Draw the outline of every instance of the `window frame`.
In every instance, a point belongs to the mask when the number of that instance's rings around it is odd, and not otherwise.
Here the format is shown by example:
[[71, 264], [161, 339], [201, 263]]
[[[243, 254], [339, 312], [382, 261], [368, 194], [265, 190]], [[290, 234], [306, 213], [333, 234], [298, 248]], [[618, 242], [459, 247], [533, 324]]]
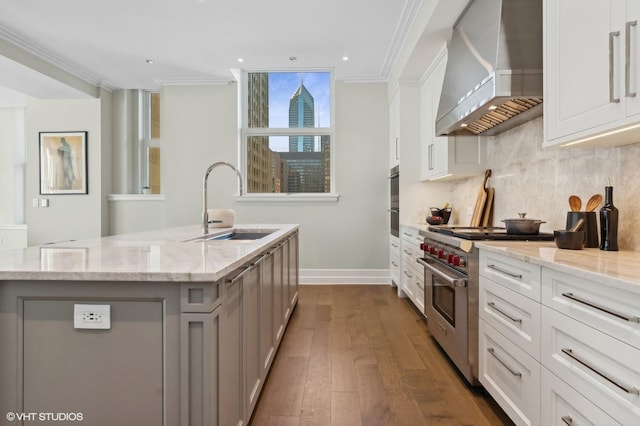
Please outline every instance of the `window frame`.
[[[241, 105], [240, 109], [241, 115], [239, 138], [239, 160], [241, 173], [243, 177], [243, 187], [247, 189], [247, 172], [248, 162], [247, 153], [248, 139], [252, 137], [261, 136], [329, 136], [331, 145], [330, 156], [330, 192], [320, 193], [252, 193], [245, 192], [242, 196], [237, 197], [237, 201], [285, 201], [289, 202], [306, 201], [338, 201], [340, 195], [336, 193], [335, 168], [336, 151], [335, 128], [335, 77], [334, 70], [330, 68], [314, 68], [310, 69], [243, 69], [241, 75]], [[330, 89], [330, 127], [300, 128], [248, 128], [249, 116], [249, 92], [248, 88], [249, 80], [248, 75], [252, 73], [312, 73], [315, 72], [324, 72], [329, 73]]]
[[141, 105], [140, 110], [140, 121], [141, 125], [139, 131], [139, 150], [138, 155], [139, 161], [138, 168], [140, 187], [150, 187], [151, 183], [150, 168], [151, 155], [150, 154], [150, 148], [161, 148], [160, 138], [152, 138], [152, 121], [151, 100], [152, 94], [160, 94], [160, 90], [141, 90], [139, 100]]

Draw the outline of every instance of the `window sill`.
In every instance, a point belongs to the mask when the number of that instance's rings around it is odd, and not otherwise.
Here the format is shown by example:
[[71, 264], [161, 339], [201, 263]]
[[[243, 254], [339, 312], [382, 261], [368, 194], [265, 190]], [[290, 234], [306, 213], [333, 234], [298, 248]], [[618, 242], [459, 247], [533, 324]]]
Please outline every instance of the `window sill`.
[[164, 201], [165, 199], [164, 194], [111, 194], [106, 198], [110, 201]]
[[338, 202], [340, 195], [338, 194], [301, 194], [293, 193], [291, 194], [253, 194], [240, 196], [236, 196], [235, 200], [240, 203], [246, 202], [250, 203], [255, 202]]

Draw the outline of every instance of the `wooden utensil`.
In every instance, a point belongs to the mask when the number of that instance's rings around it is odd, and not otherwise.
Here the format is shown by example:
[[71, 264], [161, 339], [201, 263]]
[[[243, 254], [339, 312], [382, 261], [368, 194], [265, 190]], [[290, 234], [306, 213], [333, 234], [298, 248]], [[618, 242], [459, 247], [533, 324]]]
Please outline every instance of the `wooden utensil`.
[[586, 210], [587, 212], [591, 212], [595, 210], [602, 201], [603, 196], [599, 194], [595, 194], [588, 200], [586, 206]]
[[490, 226], [491, 222], [490, 219], [491, 219], [493, 203], [494, 198], [495, 188], [491, 187], [487, 188], [487, 195], [484, 209], [482, 217], [481, 226], [486, 227]]
[[576, 212], [580, 211], [582, 204], [581, 199], [577, 196], [572, 194], [569, 198], [569, 204], [572, 211]]
[[475, 227], [480, 226], [482, 215], [484, 211], [484, 207], [486, 202], [487, 193], [486, 186], [488, 180], [491, 175], [491, 169], [486, 169], [485, 173], [481, 188], [480, 188], [472, 216], [470, 226]]

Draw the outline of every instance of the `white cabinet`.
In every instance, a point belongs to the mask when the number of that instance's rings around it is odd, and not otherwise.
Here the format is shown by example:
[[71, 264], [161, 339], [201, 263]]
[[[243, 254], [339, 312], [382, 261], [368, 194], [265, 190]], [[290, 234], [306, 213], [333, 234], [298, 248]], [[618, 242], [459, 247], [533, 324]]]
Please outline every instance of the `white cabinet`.
[[423, 242], [423, 238], [419, 233], [418, 229], [407, 226], [401, 226], [401, 233], [402, 240], [401, 245], [401, 289], [423, 315], [425, 314], [424, 303], [424, 268], [417, 263], [417, 258], [423, 255], [419, 245]]
[[400, 155], [400, 96], [397, 90], [392, 96], [390, 100], [389, 123], [389, 149], [390, 169], [398, 165], [399, 165]]
[[502, 255], [479, 250], [479, 378], [480, 382], [512, 420], [519, 425], [540, 425], [540, 285], [541, 267]]
[[541, 424], [549, 426], [586, 425], [611, 426], [617, 426], [621, 424], [618, 423], [579, 393], [546, 369], [542, 367], [541, 394]]
[[640, 122], [640, 28], [637, 22], [640, 17], [640, 5], [637, 1], [613, 0], [544, 0], [545, 47], [544, 70], [544, 115], [545, 141], [543, 146], [554, 146], [588, 138], [590, 144], [617, 145], [640, 142], [640, 129], [623, 130]]
[[505, 337], [483, 321], [479, 322], [479, 374], [481, 383], [501, 407], [517, 425], [539, 425], [540, 409], [540, 365], [538, 361], [527, 354]]
[[542, 349], [542, 362], [545, 367], [617, 421], [626, 425], [640, 425], [640, 367], [637, 362], [640, 357], [640, 350], [634, 348], [595, 329], [547, 307], [542, 307]]
[[437, 137], [435, 126], [446, 66], [447, 54], [446, 48], [443, 48], [426, 73], [421, 85], [420, 156], [420, 180], [452, 178], [480, 174], [484, 171], [484, 139], [476, 136], [448, 137]]
[[399, 286], [400, 282], [400, 239], [392, 234], [390, 237], [390, 276], [392, 283], [392, 285]]

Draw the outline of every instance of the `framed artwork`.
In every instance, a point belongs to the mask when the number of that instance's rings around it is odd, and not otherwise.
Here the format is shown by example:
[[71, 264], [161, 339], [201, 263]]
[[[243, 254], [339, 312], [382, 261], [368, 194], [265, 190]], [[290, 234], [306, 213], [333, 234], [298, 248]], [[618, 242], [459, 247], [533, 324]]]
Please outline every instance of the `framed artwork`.
[[44, 195], [63, 194], [88, 194], [87, 169], [87, 131], [73, 131], [71, 132], [39, 132], [40, 188], [40, 194]]

